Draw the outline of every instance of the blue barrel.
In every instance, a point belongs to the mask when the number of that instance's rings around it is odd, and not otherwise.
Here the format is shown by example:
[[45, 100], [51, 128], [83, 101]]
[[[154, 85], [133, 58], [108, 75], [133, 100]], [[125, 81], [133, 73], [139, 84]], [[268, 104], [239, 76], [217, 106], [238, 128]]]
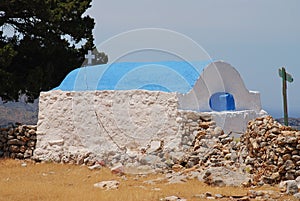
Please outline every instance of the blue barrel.
[[215, 93], [211, 96], [209, 101], [210, 107], [213, 111], [234, 111], [235, 109], [235, 101], [233, 95], [229, 93], [223, 92], [219, 92]]

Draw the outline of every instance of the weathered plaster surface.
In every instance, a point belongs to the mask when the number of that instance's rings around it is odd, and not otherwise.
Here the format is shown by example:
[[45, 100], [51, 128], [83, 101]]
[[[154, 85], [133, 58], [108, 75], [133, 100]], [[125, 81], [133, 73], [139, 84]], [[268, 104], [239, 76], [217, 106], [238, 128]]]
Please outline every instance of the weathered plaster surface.
[[175, 93], [155, 92], [138, 90], [134, 91], [101, 91], [71, 92], [53, 91], [40, 93], [40, 106], [38, 126], [38, 137], [37, 148], [34, 154], [52, 158], [58, 157], [65, 152], [73, 152], [78, 150], [95, 153], [99, 155], [107, 154], [111, 150], [125, 151], [129, 147], [135, 149], [146, 148], [153, 141], [157, 141], [164, 140], [165, 145], [171, 149], [177, 148], [180, 143], [181, 137], [179, 125], [176, 121], [178, 114], [178, 101]]

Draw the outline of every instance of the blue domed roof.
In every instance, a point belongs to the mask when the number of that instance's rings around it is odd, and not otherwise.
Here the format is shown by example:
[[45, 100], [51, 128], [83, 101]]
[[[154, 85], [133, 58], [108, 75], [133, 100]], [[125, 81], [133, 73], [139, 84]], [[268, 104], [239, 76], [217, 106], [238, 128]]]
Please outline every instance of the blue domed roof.
[[52, 90], [75, 91], [109, 90], [128, 90], [141, 89], [153, 91], [158, 91], [173, 92], [186, 93], [192, 89], [199, 77], [205, 67], [213, 61], [199, 61], [195, 62], [175, 61], [166, 61], [164, 62], [124, 62], [91, 66], [83, 67], [74, 70], [68, 74], [59, 86]]

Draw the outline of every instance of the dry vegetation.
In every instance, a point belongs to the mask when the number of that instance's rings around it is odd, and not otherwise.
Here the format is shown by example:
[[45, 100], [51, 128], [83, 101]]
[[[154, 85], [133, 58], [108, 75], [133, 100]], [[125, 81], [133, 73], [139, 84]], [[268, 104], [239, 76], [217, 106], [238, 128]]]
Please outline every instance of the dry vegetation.
[[[27, 167], [21, 167], [23, 161], [9, 160], [0, 160], [0, 201], [31, 201], [35, 200], [48, 201], [52, 201], [56, 200], [63, 201], [91, 201], [95, 200], [108, 201], [157, 201], [161, 198], [168, 196], [174, 195], [185, 198], [188, 200], [195, 200], [200, 201], [201, 199], [192, 196], [210, 191], [212, 194], [235, 195], [246, 195], [249, 189], [228, 187], [224, 188], [216, 188], [210, 187], [196, 180], [191, 180], [184, 184], [171, 184], [162, 183], [151, 185], [142, 182], [164, 176], [162, 175], [155, 175], [139, 176], [135, 175], [122, 177], [111, 174], [109, 170], [104, 168], [100, 170], [95, 170], [91, 171], [87, 167], [83, 166], [68, 165], [48, 163], [38, 164], [27, 162]], [[104, 180], [117, 180], [121, 183], [118, 190], [108, 191], [93, 187], [93, 184]], [[286, 197], [281, 200], [292, 200], [292, 198]], [[268, 187], [271, 190], [279, 190], [276, 188]]]

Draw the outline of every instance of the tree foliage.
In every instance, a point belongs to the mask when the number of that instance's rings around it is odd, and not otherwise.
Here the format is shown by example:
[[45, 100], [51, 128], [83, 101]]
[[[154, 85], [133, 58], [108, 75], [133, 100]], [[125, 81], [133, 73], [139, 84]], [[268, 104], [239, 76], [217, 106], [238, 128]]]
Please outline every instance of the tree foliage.
[[85, 11], [91, 6], [91, 0], [1, 0], [0, 5], [0, 98], [7, 100], [17, 100], [20, 93], [25, 93], [32, 99], [37, 98], [40, 91], [49, 90], [57, 86], [66, 75], [70, 71], [80, 66], [84, 60], [84, 56], [88, 50], [94, 48], [92, 31], [94, 27], [94, 20], [89, 16], [84, 15]]

